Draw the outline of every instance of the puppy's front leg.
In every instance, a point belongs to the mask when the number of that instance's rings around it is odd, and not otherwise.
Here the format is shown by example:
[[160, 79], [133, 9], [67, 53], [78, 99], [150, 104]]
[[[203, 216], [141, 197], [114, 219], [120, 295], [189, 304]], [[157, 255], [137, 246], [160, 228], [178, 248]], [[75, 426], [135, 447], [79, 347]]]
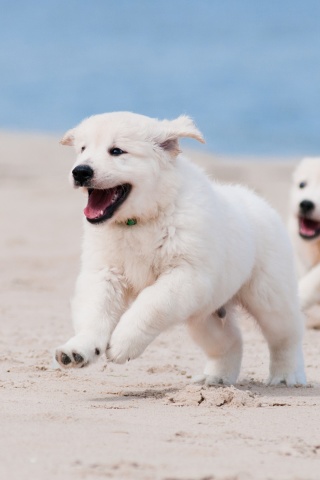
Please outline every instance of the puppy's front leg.
[[103, 269], [99, 270], [84, 270], [79, 276], [77, 281], [75, 295], [72, 302], [72, 306], [73, 322], [76, 335], [70, 339], [67, 343], [56, 349], [55, 357], [61, 366], [66, 367], [82, 367], [87, 365], [96, 359], [100, 354], [105, 352], [108, 343], [111, 335], [125, 308], [124, 295], [125, 283], [123, 277], [117, 272], [111, 269]]
[[107, 352], [107, 357], [114, 362], [121, 363], [139, 356], [156, 336], [170, 326], [177, 323], [185, 321], [202, 307], [209, 304], [211, 296], [210, 289], [202, 277], [197, 277], [196, 272], [189, 267], [176, 267], [168, 273], [162, 274], [153, 285], [146, 288], [141, 292], [131, 306], [122, 316], [111, 338], [110, 346]]

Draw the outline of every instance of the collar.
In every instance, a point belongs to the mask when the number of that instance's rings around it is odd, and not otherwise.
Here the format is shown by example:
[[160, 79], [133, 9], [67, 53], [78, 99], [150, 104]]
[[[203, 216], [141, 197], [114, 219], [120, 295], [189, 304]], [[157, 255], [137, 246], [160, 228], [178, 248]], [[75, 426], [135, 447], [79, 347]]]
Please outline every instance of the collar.
[[127, 224], [125, 225], [132, 226], [137, 224], [137, 220], [134, 218], [129, 218], [125, 223]]

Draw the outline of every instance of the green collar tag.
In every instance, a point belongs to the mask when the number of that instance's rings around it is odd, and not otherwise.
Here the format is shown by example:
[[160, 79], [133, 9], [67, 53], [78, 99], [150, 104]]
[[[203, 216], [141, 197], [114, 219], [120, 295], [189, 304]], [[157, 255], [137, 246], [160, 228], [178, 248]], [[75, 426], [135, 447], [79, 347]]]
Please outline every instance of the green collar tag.
[[131, 226], [132, 226], [136, 224], [137, 224], [137, 220], [135, 219], [129, 219], [126, 221], [126, 225]]

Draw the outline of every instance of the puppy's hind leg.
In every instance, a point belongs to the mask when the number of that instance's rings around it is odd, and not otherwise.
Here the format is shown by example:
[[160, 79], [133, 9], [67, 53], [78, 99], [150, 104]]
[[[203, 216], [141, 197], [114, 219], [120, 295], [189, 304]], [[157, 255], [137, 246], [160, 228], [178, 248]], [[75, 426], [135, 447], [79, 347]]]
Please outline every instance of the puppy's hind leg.
[[303, 326], [303, 318], [299, 308], [295, 287], [293, 283], [294, 279], [288, 278], [286, 282], [280, 282], [273, 276], [266, 275], [266, 270], [263, 277], [253, 279], [250, 284], [242, 289], [241, 295], [241, 299], [248, 310], [254, 317], [257, 321], [268, 343], [270, 354], [270, 373], [268, 383], [270, 385], [278, 385], [283, 384], [289, 386], [305, 385], [306, 381], [302, 348]]
[[208, 385], [225, 384], [235, 384], [237, 380], [240, 370], [242, 355], [242, 340], [240, 331], [236, 321], [236, 305], [230, 302], [225, 308], [225, 316], [221, 318], [221, 312], [213, 314], [204, 319], [195, 318], [189, 321], [188, 325], [192, 336], [196, 343], [204, 350], [208, 357], [208, 360], [204, 370], [204, 374], [193, 378], [194, 383], [204, 383]]

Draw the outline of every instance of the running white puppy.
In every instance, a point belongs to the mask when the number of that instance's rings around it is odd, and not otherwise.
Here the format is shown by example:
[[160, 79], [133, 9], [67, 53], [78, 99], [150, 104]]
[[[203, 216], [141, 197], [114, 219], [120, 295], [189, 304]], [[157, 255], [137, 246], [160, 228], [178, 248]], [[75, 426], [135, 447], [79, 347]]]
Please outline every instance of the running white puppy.
[[[307, 311], [310, 307], [319, 306], [320, 302], [320, 157], [306, 158], [302, 160], [296, 169], [293, 176], [293, 183], [291, 191], [291, 201], [289, 223], [289, 228], [297, 259], [300, 278], [299, 288], [302, 308]], [[319, 317], [311, 322], [320, 326]], [[319, 314], [319, 311], [313, 312]]]
[[[203, 378], [207, 383], [235, 383], [239, 372], [242, 352], [241, 338], [234, 316], [234, 302], [239, 301], [257, 320], [267, 340], [270, 350], [270, 384], [305, 385], [302, 345], [303, 323], [299, 308], [291, 248], [284, 226], [276, 213], [266, 202], [241, 186], [212, 184], [203, 171], [180, 155], [178, 138], [191, 137], [203, 143], [204, 139], [189, 117], [182, 116], [172, 121], [162, 121], [126, 112], [118, 112], [90, 117], [64, 135], [61, 144], [75, 146], [77, 159], [71, 174], [71, 182], [88, 192], [88, 203], [84, 211], [86, 217], [81, 271], [72, 305], [75, 336], [56, 350], [56, 359], [64, 367], [81, 367], [90, 363], [101, 353], [106, 352], [109, 359], [119, 363], [138, 357], [160, 332], [176, 323], [187, 322], [193, 336], [209, 357]], [[226, 304], [227, 313], [226, 322], [213, 313]]]

